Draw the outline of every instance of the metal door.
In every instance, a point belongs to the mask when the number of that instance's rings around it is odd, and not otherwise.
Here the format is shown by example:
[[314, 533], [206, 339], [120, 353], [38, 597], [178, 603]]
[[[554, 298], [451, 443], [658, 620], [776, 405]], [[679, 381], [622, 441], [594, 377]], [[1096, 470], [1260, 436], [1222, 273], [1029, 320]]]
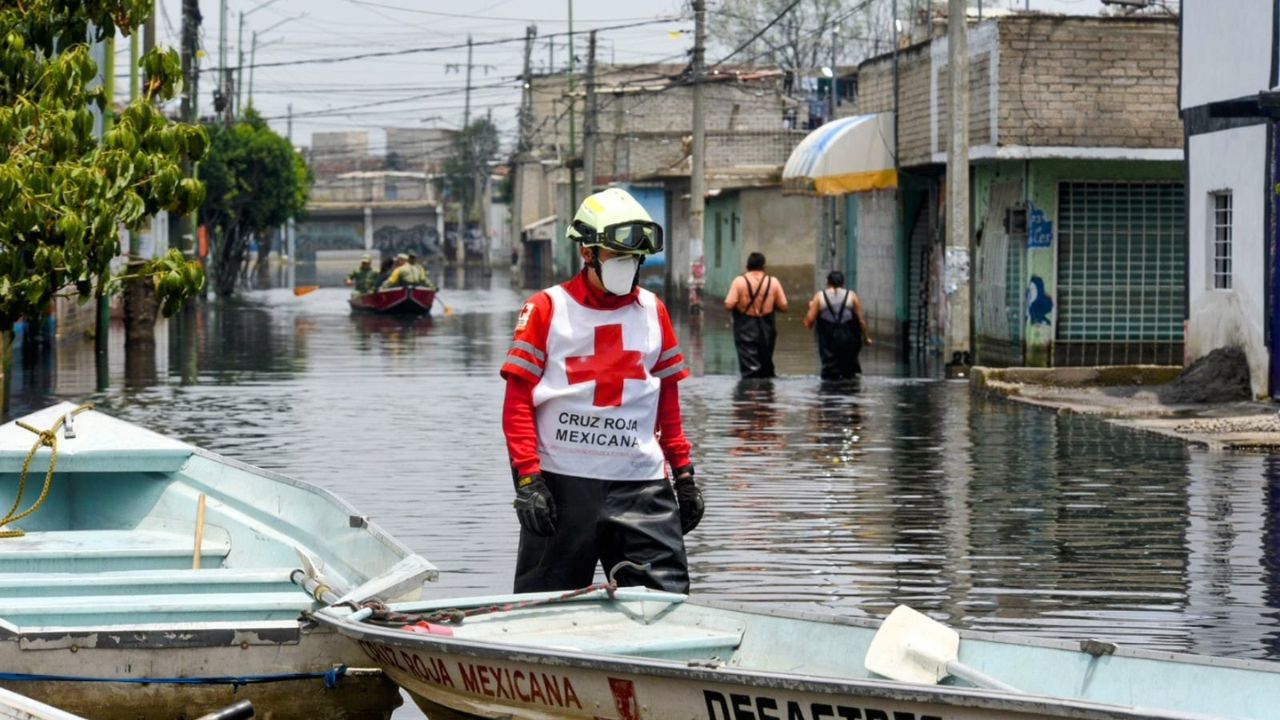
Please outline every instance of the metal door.
[[1058, 320], [1054, 356], [1054, 365], [1181, 364], [1185, 310], [1184, 284], [1187, 252], [1184, 232], [1185, 200], [1182, 182], [1063, 182], [1059, 184], [1058, 272], [1057, 285]]

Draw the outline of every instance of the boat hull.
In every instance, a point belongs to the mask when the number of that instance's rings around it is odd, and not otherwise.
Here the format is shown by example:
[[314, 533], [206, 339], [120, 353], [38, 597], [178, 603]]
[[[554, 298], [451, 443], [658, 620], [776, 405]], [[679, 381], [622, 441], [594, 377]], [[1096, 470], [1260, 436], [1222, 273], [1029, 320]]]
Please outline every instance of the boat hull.
[[416, 286], [381, 289], [369, 293], [354, 295], [349, 299], [350, 306], [354, 311], [393, 315], [422, 315], [429, 314], [433, 304], [436, 291], [430, 288]]
[[868, 618], [834, 617], [692, 601], [668, 594], [619, 590], [617, 603], [579, 597], [569, 604], [521, 609], [556, 599], [553, 594], [445, 600], [392, 605], [397, 612], [432, 612], [446, 608], [493, 608], [441, 633], [375, 625], [341, 611], [318, 611], [316, 619], [350, 638], [434, 719], [453, 715], [431, 712], [439, 706], [460, 717], [703, 720], [1188, 720], [1273, 718], [1280, 668], [1276, 664], [1168, 653], [971, 632], [962, 633], [969, 662], [1025, 692], [984, 689], [961, 683], [921, 684], [890, 681], [868, 673], [861, 663], [878, 623]]
[[[124, 720], [141, 717], [193, 717], [214, 711], [246, 698], [278, 720], [359, 720], [365, 718], [388, 718], [403, 701], [395, 684], [346, 639], [327, 629], [302, 630], [275, 627], [208, 630], [123, 633], [137, 644], [126, 648], [105, 633], [69, 633], [60, 638], [52, 635], [11, 637], [0, 643], [0, 666], [8, 674], [20, 669], [24, 675], [83, 678], [121, 678], [129, 682], [91, 682], [72, 680], [13, 680], [11, 675], [0, 673], [0, 686], [76, 714], [100, 720]], [[203, 684], [139, 683], [144, 678], [224, 678], [228, 675], [264, 678], [299, 673], [316, 676], [239, 685], [223, 682]], [[347, 666], [330, 689], [319, 675], [337, 665]]]
[[[388, 717], [403, 701], [398, 689], [346, 639], [303, 618], [303, 613], [342, 599], [420, 597], [422, 583], [435, 577], [435, 567], [394, 540], [348, 504], [322, 488], [208, 452], [92, 411], [76, 416], [74, 433], [66, 417], [75, 409], [67, 403], [24, 418], [31, 427], [59, 429], [57, 473], [34, 513], [21, 521], [20, 532], [0, 541], [0, 687], [90, 718], [192, 717], [220, 710], [240, 699], [251, 699], [260, 717], [339, 720]], [[11, 423], [0, 426], [0, 497], [11, 503], [28, 464], [33, 475], [53, 465], [52, 453], [29, 455], [31, 431]]]
[[483, 658], [468, 654], [429, 652], [372, 641], [361, 641], [361, 646], [413, 699], [429, 717], [451, 720], [450, 715], [437, 712], [441, 707], [455, 713], [454, 717], [609, 720], [744, 720], [1061, 720], [1065, 718], [1095, 720], [1194, 717], [1164, 714], [1118, 713], [1040, 700], [977, 702], [965, 697], [966, 705], [930, 700], [955, 692], [940, 688], [932, 692], [880, 682], [846, 683], [750, 676], [719, 670], [656, 671], [652, 668], [592, 667], [590, 663], [566, 664], [531, 655], [505, 659]]

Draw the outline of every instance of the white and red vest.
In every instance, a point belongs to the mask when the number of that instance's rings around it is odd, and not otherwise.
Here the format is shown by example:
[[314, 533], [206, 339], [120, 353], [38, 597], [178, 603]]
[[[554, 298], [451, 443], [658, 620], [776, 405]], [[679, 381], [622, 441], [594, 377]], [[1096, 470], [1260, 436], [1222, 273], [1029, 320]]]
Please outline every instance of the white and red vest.
[[543, 471], [588, 478], [645, 481], [664, 478], [664, 457], [655, 433], [661, 379], [652, 372], [662, 356], [662, 332], [657, 313], [658, 300], [650, 291], [638, 290], [636, 301], [613, 310], [587, 308], [572, 298], [561, 286], [546, 290], [552, 301], [553, 311], [546, 342], [546, 356], [543, 372], [533, 390], [539, 454]]

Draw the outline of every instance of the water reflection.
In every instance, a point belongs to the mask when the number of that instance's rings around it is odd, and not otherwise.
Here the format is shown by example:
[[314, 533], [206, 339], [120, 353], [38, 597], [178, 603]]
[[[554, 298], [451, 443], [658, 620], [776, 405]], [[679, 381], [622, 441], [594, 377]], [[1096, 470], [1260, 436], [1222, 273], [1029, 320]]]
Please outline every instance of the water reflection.
[[[784, 322], [776, 380], [739, 380], [726, 316], [711, 309], [697, 322], [676, 313], [677, 332], [697, 375], [682, 385], [686, 427], [709, 505], [703, 524], [688, 540], [695, 588], [709, 597], [878, 614], [903, 601], [964, 626], [1058, 637], [1096, 637], [1140, 646], [1280, 659], [1280, 457], [1205, 453], [1167, 439], [971, 395], [966, 384], [902, 377], [891, 356], [868, 356], [868, 376], [844, 385], [820, 382], [811, 335]], [[15, 363], [15, 406], [30, 409], [61, 398], [92, 399], [124, 417], [258, 465], [280, 469], [338, 492], [445, 571], [433, 595], [502, 593], [510, 587], [516, 532], [499, 417], [503, 387], [497, 375], [524, 292], [478, 270], [442, 277], [441, 312], [421, 321], [350, 315], [345, 288], [327, 287], [300, 298], [285, 290], [256, 291], [235, 302], [212, 304], [159, 325], [153, 366], [145, 356], [124, 355], [118, 332], [113, 336], [110, 390], [94, 392], [92, 341], [64, 342], [33, 364]]]

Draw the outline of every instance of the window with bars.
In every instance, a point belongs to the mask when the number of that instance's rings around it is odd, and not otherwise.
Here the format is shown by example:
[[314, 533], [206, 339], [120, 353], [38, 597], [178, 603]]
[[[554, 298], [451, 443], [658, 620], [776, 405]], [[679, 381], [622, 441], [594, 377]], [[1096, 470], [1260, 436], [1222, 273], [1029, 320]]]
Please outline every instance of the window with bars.
[[1212, 288], [1217, 289], [1232, 289], [1232, 230], [1233, 200], [1231, 191], [1218, 191], [1210, 194], [1212, 206], [1211, 220], [1212, 266]]

